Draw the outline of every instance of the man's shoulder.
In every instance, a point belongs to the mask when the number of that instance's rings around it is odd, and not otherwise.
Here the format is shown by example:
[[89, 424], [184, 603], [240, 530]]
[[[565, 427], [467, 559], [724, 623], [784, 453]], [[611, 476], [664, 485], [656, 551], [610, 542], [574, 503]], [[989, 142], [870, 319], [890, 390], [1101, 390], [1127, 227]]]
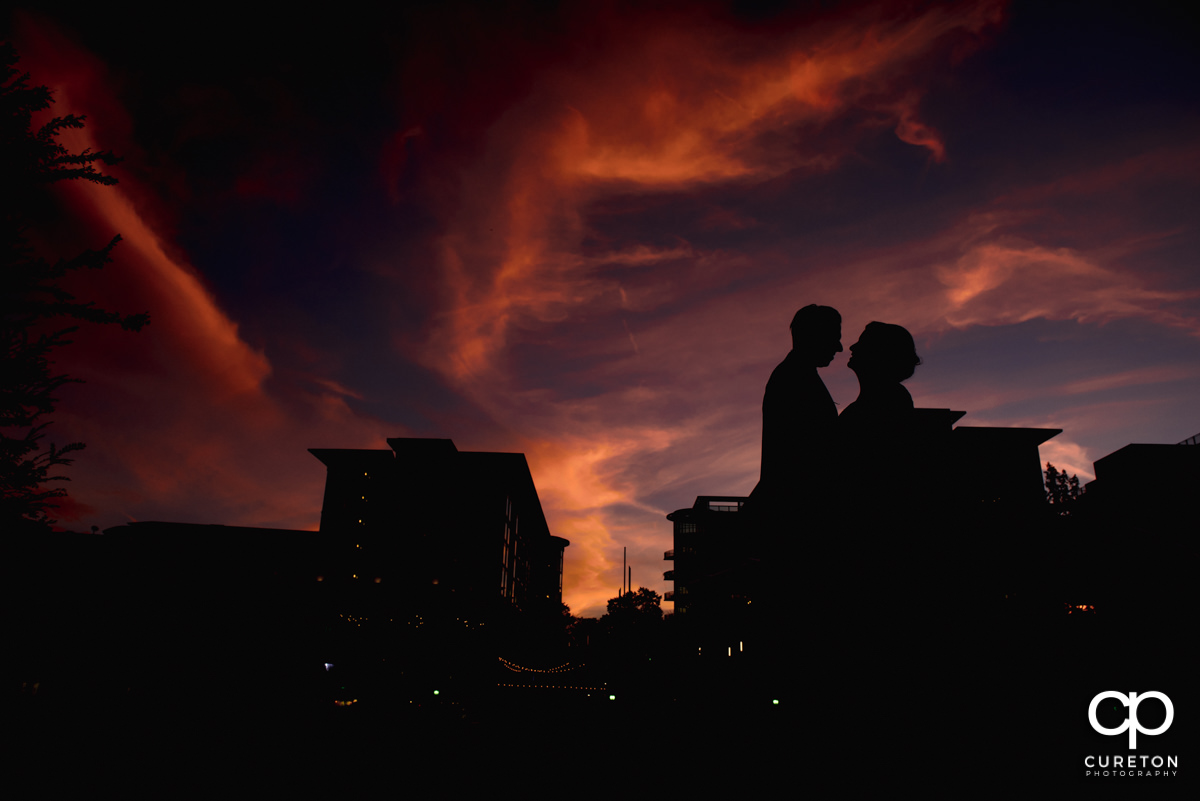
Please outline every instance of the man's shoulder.
[[[776, 402], [783, 402], [790, 405], [796, 403], [834, 408], [828, 391], [815, 366], [806, 366], [790, 355], [775, 368], [767, 384], [764, 395], [764, 403], [772, 405]], [[836, 416], [836, 410], [832, 413]]]
[[785, 387], [794, 388], [801, 391], [824, 391], [825, 387], [815, 366], [806, 365], [790, 353], [773, 371], [767, 385], [768, 391], [774, 387]]
[[800, 383], [811, 375], [816, 376], [815, 368], [805, 368], [795, 356], [793, 352], [789, 353], [774, 369], [767, 384], [768, 388], [775, 385]]

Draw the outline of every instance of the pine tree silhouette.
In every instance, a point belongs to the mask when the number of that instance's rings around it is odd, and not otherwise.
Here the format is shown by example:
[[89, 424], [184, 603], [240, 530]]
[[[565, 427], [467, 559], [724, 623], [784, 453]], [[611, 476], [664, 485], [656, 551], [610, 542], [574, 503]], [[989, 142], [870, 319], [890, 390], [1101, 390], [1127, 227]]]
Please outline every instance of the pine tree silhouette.
[[49, 108], [54, 98], [46, 86], [29, 86], [30, 74], [18, 72], [16, 50], [8, 43], [0, 43], [4, 74], [0, 87], [0, 524], [6, 532], [48, 530], [54, 522], [47, 514], [67, 491], [47, 484], [67, 480], [67, 476], [50, 474], [51, 469], [72, 464], [71, 454], [84, 448], [84, 443], [43, 444], [46, 429], [57, 402], [54, 393], [65, 384], [79, 380], [52, 371], [50, 356], [55, 349], [69, 343], [78, 325], [56, 328], [54, 321], [70, 320], [117, 325], [137, 332], [149, 322], [148, 314], [122, 315], [76, 299], [60, 283], [64, 276], [81, 268], [99, 269], [109, 262], [120, 235], [98, 250], [87, 249], [72, 258], [51, 262], [36, 255], [28, 243], [29, 209], [37, 206], [46, 185], [65, 180], [86, 180], [105, 185], [117, 184], [117, 178], [97, 172], [96, 163], [112, 166], [121, 160], [108, 151], [72, 153], [55, 139], [62, 130], [83, 128], [85, 117], [73, 115], [57, 117], [35, 130], [32, 125], [32, 114]]

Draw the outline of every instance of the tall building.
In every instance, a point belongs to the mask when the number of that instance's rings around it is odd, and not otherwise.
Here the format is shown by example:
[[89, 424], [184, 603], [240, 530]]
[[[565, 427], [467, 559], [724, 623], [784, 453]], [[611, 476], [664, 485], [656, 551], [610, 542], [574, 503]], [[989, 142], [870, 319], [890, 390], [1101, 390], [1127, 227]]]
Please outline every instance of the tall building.
[[665, 559], [674, 562], [673, 568], [664, 573], [664, 580], [674, 581], [674, 589], [666, 594], [665, 600], [674, 602], [675, 618], [673, 622], [687, 642], [686, 648], [714, 654], [736, 647], [745, 640], [749, 606], [758, 576], [755, 565], [749, 561], [750, 552], [740, 512], [749, 498], [738, 496], [698, 496], [692, 507], [677, 510], [667, 515], [673, 526], [674, 547], [663, 555]]
[[665, 580], [674, 582], [674, 588], [665, 600], [673, 601], [675, 614], [686, 616], [698, 599], [703, 607], [703, 578], [730, 568], [739, 545], [740, 532], [737, 514], [748, 499], [740, 496], [698, 496], [692, 507], [676, 510], [666, 516], [673, 524], [674, 547], [663, 555], [665, 560], [674, 562], [673, 568], [664, 573]]
[[399, 583], [411, 598], [436, 596], [442, 605], [512, 616], [558, 610], [561, 601], [563, 553], [569, 541], [551, 535], [523, 453], [460, 452], [449, 439], [388, 438], [389, 450], [310, 449], [328, 469], [319, 531], [343, 543], [342, 574], [384, 573], [379, 577]]

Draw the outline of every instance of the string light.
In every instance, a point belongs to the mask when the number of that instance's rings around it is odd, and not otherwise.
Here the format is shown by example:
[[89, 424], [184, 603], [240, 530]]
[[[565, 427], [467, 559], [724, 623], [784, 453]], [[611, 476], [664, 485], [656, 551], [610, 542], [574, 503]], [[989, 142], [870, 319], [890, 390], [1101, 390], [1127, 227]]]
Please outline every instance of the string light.
[[524, 667], [511, 662], [502, 657], [498, 657], [499, 661], [503, 663], [507, 668], [516, 672], [529, 672], [549, 674], [567, 672], [572, 671], [584, 666], [587, 663], [582, 663], [572, 666], [571, 663], [565, 663], [559, 666], [549, 669], [539, 669]]
[[[599, 691], [604, 689], [600, 687], [557, 685], [543, 685], [517, 684], [497, 683], [497, 687], [531, 688], [548, 689], [563, 689], [586, 690], [592, 690]], [[610, 699], [615, 699], [615, 696], [610, 696]]]

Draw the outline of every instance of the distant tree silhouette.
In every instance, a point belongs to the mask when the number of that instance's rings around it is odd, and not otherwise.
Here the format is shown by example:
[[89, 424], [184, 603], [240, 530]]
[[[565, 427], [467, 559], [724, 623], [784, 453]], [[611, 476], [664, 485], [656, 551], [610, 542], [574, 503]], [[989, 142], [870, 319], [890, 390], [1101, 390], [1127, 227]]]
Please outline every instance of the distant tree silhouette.
[[641, 622], [662, 620], [661, 595], [647, 588], [641, 587], [635, 592], [627, 592], [607, 601], [607, 613], [604, 617], [609, 618], [614, 622]]
[[72, 153], [55, 139], [62, 130], [83, 128], [84, 116], [56, 117], [34, 131], [31, 115], [49, 108], [54, 99], [46, 86], [29, 86], [29, 73], [19, 74], [16, 50], [8, 43], [0, 43], [4, 74], [0, 86], [0, 349], [0, 525], [5, 531], [48, 530], [53, 521], [47, 513], [66, 492], [61, 488], [47, 488], [50, 482], [67, 480], [65, 476], [49, 474], [53, 468], [69, 465], [74, 460], [67, 455], [83, 449], [83, 442], [59, 446], [43, 443], [47, 421], [56, 404], [55, 392], [66, 383], [79, 381], [53, 372], [50, 356], [54, 349], [69, 343], [76, 326], [58, 327], [66, 319], [105, 324], [117, 323], [127, 330], [139, 330], [149, 321], [146, 314], [123, 315], [98, 308], [94, 303], [79, 301], [59, 284], [66, 274], [82, 268], [97, 269], [108, 263], [119, 236], [98, 250], [87, 249], [72, 258], [51, 262], [34, 254], [27, 237], [33, 209], [45, 204], [45, 187], [57, 181], [82, 179], [110, 186], [118, 180], [95, 170], [96, 161], [111, 166], [121, 160], [108, 151]]
[[572, 617], [568, 632], [568, 645], [573, 648], [586, 648], [591, 646], [594, 638], [598, 638], [601, 631], [601, 621], [597, 618], [588, 618]]
[[1070, 513], [1069, 505], [1084, 495], [1084, 490], [1080, 485], [1077, 475], [1068, 476], [1065, 471], [1060, 472], [1051, 463], [1047, 462], [1047, 467], [1044, 471], [1047, 503], [1058, 508], [1059, 514], [1066, 515]]
[[651, 590], [643, 587], [634, 592], [627, 592], [607, 601], [607, 613], [599, 619], [610, 643], [619, 650], [630, 654], [654, 651], [661, 632], [663, 615], [661, 607], [661, 595]]

